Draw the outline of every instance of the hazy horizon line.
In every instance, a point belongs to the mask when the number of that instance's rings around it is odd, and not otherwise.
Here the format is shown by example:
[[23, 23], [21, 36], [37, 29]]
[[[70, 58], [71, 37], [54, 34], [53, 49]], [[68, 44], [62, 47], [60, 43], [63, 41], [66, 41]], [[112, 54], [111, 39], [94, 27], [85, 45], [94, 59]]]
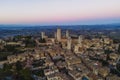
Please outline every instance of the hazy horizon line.
[[5, 26], [9, 25], [16, 26], [85, 26], [83, 25], [88, 26], [90, 25], [90, 26], [94, 25], [92, 26], [97, 25], [120, 25], [120, 23], [104, 23], [100, 24], [102, 23], [98, 23], [96, 24], [45, 24], [47, 25], [39, 24], [0, 24], [0, 26]]

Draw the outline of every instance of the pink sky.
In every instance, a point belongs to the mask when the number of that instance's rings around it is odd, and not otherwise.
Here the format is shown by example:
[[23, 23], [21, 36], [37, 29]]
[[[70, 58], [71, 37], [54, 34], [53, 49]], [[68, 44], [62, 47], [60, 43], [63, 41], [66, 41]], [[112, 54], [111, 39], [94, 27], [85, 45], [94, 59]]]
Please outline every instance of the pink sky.
[[96, 19], [98, 23], [106, 22], [107, 23], [116, 23], [120, 22], [120, 0], [0, 0], [0, 23], [3, 24], [26, 24], [24, 23], [31, 24], [36, 24], [34, 23], [43, 24], [83, 24], [81, 23], [86, 24], [90, 21], [92, 23], [96, 23]]

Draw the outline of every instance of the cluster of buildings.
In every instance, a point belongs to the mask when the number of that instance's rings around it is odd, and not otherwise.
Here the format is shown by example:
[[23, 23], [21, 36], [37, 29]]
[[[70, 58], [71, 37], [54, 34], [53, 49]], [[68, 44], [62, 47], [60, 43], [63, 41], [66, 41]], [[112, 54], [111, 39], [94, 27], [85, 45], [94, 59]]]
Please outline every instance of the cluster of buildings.
[[[33, 70], [43, 69], [44, 70], [44, 74], [47, 80], [120, 80], [120, 76], [119, 78], [116, 74], [112, 74], [111, 71], [111, 67], [109, 66], [113, 66], [112, 68], [116, 69], [117, 62], [119, 61], [119, 54], [117, 54], [118, 44], [114, 44], [112, 39], [108, 38], [109, 37], [102, 36], [102, 38], [100, 38], [86, 39], [84, 35], [80, 35], [76, 38], [73, 39], [68, 30], [67, 29], [65, 36], [67, 37], [62, 37], [62, 32], [60, 28], [58, 28], [56, 33], [53, 35], [55, 35], [54, 38], [53, 38], [46, 36], [45, 32], [41, 32], [41, 39], [45, 39], [46, 41], [45, 43], [41, 43], [39, 42], [39, 38], [35, 39], [36, 43], [36, 47], [31, 51], [26, 52], [22, 54], [8, 56], [7, 60], [9, 64], [14, 63], [18, 61], [24, 62], [24, 61], [28, 62], [30, 61], [29, 67]], [[44, 61], [43, 65], [42, 65], [35, 67], [32, 65], [36, 59], [37, 61], [42, 60]]]

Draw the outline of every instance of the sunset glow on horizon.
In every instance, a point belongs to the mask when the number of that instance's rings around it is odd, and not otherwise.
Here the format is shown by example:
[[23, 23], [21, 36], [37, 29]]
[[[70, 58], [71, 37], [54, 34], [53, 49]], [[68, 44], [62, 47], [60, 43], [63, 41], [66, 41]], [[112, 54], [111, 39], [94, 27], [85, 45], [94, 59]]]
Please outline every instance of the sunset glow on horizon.
[[0, 24], [39, 24], [43, 25], [48, 24], [46, 25], [63, 24], [94, 24], [111, 23], [119, 23], [120, 21], [120, 0], [0, 0]]

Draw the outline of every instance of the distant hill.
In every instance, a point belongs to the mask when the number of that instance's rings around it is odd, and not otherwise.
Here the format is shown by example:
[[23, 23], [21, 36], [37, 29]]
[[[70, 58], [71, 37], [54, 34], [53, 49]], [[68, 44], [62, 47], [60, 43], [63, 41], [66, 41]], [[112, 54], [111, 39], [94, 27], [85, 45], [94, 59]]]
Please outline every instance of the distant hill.
[[71, 30], [94, 30], [92, 31], [97, 30], [120, 30], [120, 23], [115, 23], [117, 24], [113, 23], [115, 24], [111, 24], [97, 25], [60, 25], [54, 26], [56, 25], [51, 26], [47, 26], [33, 25], [0, 25], [0, 37], [12, 36], [17, 35], [23, 35], [39, 33], [41, 31], [47, 31], [54, 30], [54, 31], [58, 28], [60, 28], [64, 30], [68, 29]]

